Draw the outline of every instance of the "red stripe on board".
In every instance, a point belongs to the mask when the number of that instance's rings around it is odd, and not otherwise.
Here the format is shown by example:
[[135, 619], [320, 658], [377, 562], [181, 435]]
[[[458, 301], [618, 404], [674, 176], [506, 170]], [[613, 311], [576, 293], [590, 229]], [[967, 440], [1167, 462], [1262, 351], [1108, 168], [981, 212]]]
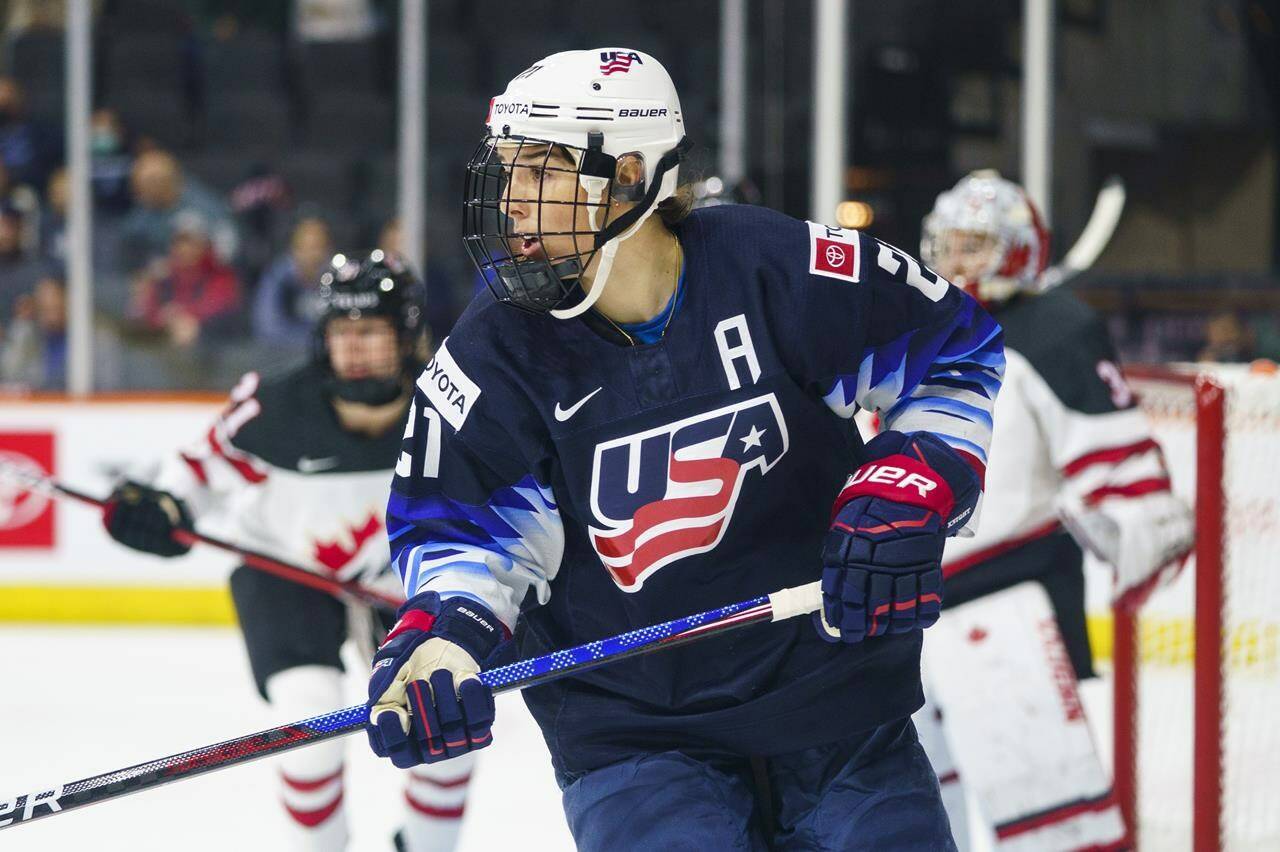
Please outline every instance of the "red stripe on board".
[[943, 569], [944, 578], [950, 577], [991, 559], [995, 557], [1060, 530], [1060, 522], [1055, 519], [1044, 524], [1023, 535], [996, 544], [950, 563], [944, 564]]
[[457, 806], [447, 807], [439, 807], [417, 801], [406, 791], [405, 800], [414, 810], [426, 816], [441, 819], [458, 819], [462, 817], [465, 809], [465, 803]]
[[344, 769], [340, 768], [331, 774], [315, 780], [301, 780], [292, 778], [282, 771], [280, 775], [286, 785], [299, 792], [313, 792], [336, 780], [340, 780]]
[[1127, 458], [1153, 450], [1158, 450], [1159, 446], [1154, 439], [1150, 438], [1131, 444], [1103, 449], [1084, 454], [1062, 466], [1062, 474], [1067, 477], [1072, 477], [1091, 466], [1104, 463], [1114, 464]]
[[1130, 498], [1158, 492], [1166, 492], [1171, 490], [1170, 480], [1166, 477], [1145, 479], [1119, 486], [1105, 486], [1095, 490], [1085, 497], [1085, 502], [1090, 506], [1110, 497], [1119, 497]]
[[1109, 791], [1107, 795], [1097, 800], [1071, 803], [1060, 808], [1043, 812], [1022, 820], [997, 826], [996, 831], [998, 839], [1003, 840], [1054, 824], [1064, 822], [1072, 818], [1088, 813], [1100, 813], [1119, 806], [1113, 790]]
[[285, 803], [285, 808], [293, 819], [307, 828], [314, 828], [331, 817], [341, 804], [344, 796], [340, 791], [337, 798], [329, 804], [321, 808], [313, 810], [302, 810], [296, 809]]
[[945, 784], [954, 783], [958, 781], [960, 777], [958, 771], [954, 770], [939, 776], [938, 779], [940, 785]]

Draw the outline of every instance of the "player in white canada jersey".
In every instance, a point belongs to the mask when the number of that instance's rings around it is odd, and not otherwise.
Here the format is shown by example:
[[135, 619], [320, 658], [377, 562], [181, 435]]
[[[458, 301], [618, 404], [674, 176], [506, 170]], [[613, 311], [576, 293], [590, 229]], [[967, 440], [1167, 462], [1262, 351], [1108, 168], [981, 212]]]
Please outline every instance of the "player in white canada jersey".
[[[171, 540], [174, 528], [209, 522], [238, 544], [341, 580], [373, 581], [389, 567], [383, 511], [411, 395], [412, 381], [426, 358], [421, 281], [395, 258], [376, 251], [366, 257], [336, 256], [320, 283], [324, 310], [311, 363], [268, 380], [251, 373], [237, 385], [225, 410], [202, 438], [165, 464], [154, 484], [125, 483], [114, 491], [106, 512], [107, 529], [118, 541], [147, 552], [176, 557], [189, 549]], [[330, 595], [242, 566], [232, 572], [231, 588], [256, 685], [283, 721], [319, 715], [349, 702], [341, 689], [340, 649], [349, 632], [355, 638], [373, 628], [365, 612], [353, 609], [350, 628], [346, 606]], [[290, 848], [328, 852], [346, 847], [347, 826], [343, 803], [344, 740], [333, 740], [285, 754], [280, 760], [280, 795], [287, 817]], [[396, 839], [398, 848], [421, 852], [451, 850], [455, 844], [471, 769], [469, 756], [446, 767], [419, 766], [407, 773], [405, 826]]]
[[1193, 539], [1190, 510], [1172, 494], [1161, 452], [1124, 382], [1105, 329], [1095, 314], [1064, 289], [1037, 292], [1048, 256], [1048, 233], [1023, 189], [992, 171], [974, 172], [941, 196], [925, 222], [922, 257], [932, 268], [979, 299], [1004, 327], [1007, 363], [1004, 386], [996, 404], [983, 519], [975, 538], [949, 540], [944, 556], [945, 610], [924, 648], [925, 689], [930, 700], [915, 719], [940, 779], [957, 843], [966, 844], [964, 789], [975, 795], [1001, 849], [1113, 849], [1128, 842], [1109, 779], [1095, 752], [1075, 682], [1093, 674], [1085, 623], [1081, 544], [1114, 567], [1114, 597], [1136, 599], [1180, 567]]

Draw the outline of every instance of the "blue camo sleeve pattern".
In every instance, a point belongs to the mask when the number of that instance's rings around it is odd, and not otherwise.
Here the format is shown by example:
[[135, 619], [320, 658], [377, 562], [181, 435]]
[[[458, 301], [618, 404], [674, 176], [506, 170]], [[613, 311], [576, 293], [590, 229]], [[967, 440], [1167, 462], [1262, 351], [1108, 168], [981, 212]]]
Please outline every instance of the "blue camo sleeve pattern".
[[439, 390], [445, 384], [418, 382], [388, 503], [386, 521], [391, 557], [409, 597], [424, 591], [469, 598], [486, 606], [513, 631], [524, 599], [531, 589], [540, 605], [546, 603], [563, 554], [564, 529], [552, 490], [509, 453], [481, 448], [463, 436], [463, 431], [498, 444], [500, 426], [466, 407], [451, 407], [455, 387], [466, 387], [456, 362], [447, 362], [457, 382], [446, 396]]
[[563, 548], [563, 528], [551, 490], [539, 485], [530, 474], [515, 485], [497, 488], [486, 502], [474, 505], [439, 494], [410, 497], [393, 491], [388, 504], [387, 525], [393, 560], [408, 597], [424, 591], [435, 591], [443, 597], [458, 596], [474, 599], [492, 610], [509, 628], [514, 629], [521, 601], [532, 587], [540, 605], [546, 603]]
[[[985, 465], [991, 440], [992, 412], [1005, 370], [1004, 334], [995, 320], [973, 299], [900, 250], [859, 233], [860, 281], [853, 286], [864, 288], [860, 306], [866, 317], [861, 353], [837, 353], [837, 368], [822, 398], [841, 417], [852, 417], [860, 407], [881, 414], [882, 428], [905, 432], [928, 431]], [[819, 304], [818, 310], [832, 311], [832, 304]]]
[[[824, 277], [813, 279], [820, 295], [810, 298], [809, 314], [829, 339], [844, 340], [843, 345], [826, 343], [819, 388], [828, 407], [843, 418], [851, 418], [860, 408], [879, 412], [882, 430], [931, 433], [968, 458], [979, 472], [985, 467], [993, 428], [993, 407], [1002, 382], [1005, 364], [1002, 329], [976, 301], [898, 249], [866, 235], [847, 231], [839, 235], [858, 247], [858, 270], [851, 285], [832, 287]], [[960, 535], [971, 535], [979, 514], [976, 508]]]
[[[954, 287], [944, 300], [954, 303], [930, 324], [910, 330], [883, 344], [866, 348], [855, 372], [836, 375], [824, 400], [836, 413], [849, 418], [860, 408], [880, 412], [884, 429], [933, 432], [954, 448], [971, 454], [985, 465], [993, 426], [992, 411], [1004, 371], [1003, 337], [999, 326], [975, 301]], [[873, 312], [871, 323], [878, 321]]]

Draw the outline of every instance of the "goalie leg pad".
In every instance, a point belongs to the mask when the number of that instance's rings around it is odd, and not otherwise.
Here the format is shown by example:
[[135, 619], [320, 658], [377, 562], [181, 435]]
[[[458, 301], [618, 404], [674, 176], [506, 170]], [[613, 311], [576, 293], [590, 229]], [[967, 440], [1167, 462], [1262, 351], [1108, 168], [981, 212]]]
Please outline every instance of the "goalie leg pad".
[[947, 610], [925, 643], [924, 658], [931, 689], [944, 710], [950, 746], [985, 817], [994, 825], [999, 850], [1108, 848], [1124, 841], [1125, 829], [1110, 783], [1096, 752], [1070, 661], [1046, 594], [1040, 584], [1028, 582]]
[[926, 679], [925, 686], [925, 705], [912, 716], [921, 743], [937, 775], [941, 794], [958, 852], [969, 852], [968, 804], [963, 780], [954, 761], [947, 743], [942, 710], [932, 699]]

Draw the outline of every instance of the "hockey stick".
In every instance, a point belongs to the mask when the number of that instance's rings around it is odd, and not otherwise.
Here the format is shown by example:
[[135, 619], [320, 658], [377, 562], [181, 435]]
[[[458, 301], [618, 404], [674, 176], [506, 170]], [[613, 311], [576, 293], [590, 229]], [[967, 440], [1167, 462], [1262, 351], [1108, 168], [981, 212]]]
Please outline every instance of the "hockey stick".
[[[189, 546], [198, 543], [209, 545], [239, 556], [248, 566], [284, 579], [348, 600], [354, 600], [373, 606], [394, 611], [404, 602], [395, 596], [360, 583], [330, 579], [304, 568], [203, 533], [176, 529], [172, 536], [175, 541]], [[101, 509], [105, 508], [106, 501], [64, 485], [50, 477], [41, 475], [0, 460], [0, 475], [21, 484], [25, 489], [53, 497], [65, 497]]]
[[[358, 731], [366, 725], [367, 705], [360, 704], [308, 719], [73, 782], [0, 800], [0, 829], [118, 797]], [[534, 686], [634, 656], [646, 654], [723, 633], [749, 624], [783, 620], [817, 610], [821, 603], [820, 583], [813, 582], [734, 604], [481, 672], [478, 678], [498, 693]]]
[[1044, 292], [1059, 285], [1092, 267], [1113, 236], [1126, 202], [1126, 190], [1123, 182], [1117, 175], [1108, 178], [1099, 192], [1089, 219], [1079, 238], [1066, 255], [1061, 263], [1045, 271], [1041, 279], [1040, 291]]

